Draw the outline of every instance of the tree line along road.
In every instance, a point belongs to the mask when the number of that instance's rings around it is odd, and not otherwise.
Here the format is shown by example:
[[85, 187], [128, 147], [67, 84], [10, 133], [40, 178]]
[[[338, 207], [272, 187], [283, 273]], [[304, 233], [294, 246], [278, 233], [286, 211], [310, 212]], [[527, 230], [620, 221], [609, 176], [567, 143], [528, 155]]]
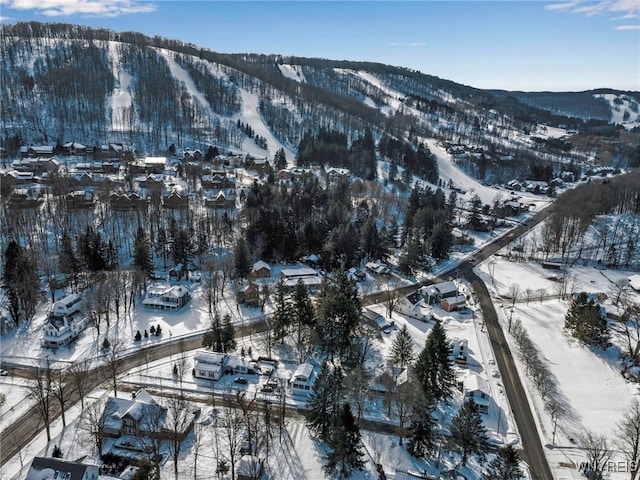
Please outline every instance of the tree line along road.
[[[498, 321], [497, 315], [488, 291], [482, 280], [473, 273], [473, 267], [528, 231], [549, 216], [553, 210], [553, 204], [535, 214], [531, 219], [485, 246], [474, 255], [472, 260], [451, 268], [440, 275], [445, 276], [458, 269], [460, 276], [470, 282], [478, 298], [499, 369], [502, 374], [506, 393], [513, 411], [515, 420], [521, 436], [524, 452], [523, 456], [534, 480], [547, 480], [553, 477], [542, 446], [528, 401], [517, 371], [514, 360]], [[0, 433], [0, 466], [13, 457], [37, 435], [44, 427], [35, 405]], [[178, 339], [137, 350], [123, 358], [119, 364], [119, 372], [127, 371], [147, 363], [201, 347], [202, 334], [186, 339]], [[87, 392], [92, 390], [109, 379], [111, 375], [107, 366], [103, 365], [87, 371]], [[240, 336], [263, 332], [269, 327], [265, 319], [250, 324], [239, 326], [238, 331]], [[363, 305], [381, 302], [389, 292], [370, 294], [363, 298]], [[398, 294], [405, 295], [417, 290], [421, 286], [433, 282], [424, 282], [418, 284], [397, 289]], [[51, 420], [56, 419], [61, 414], [58, 402], [51, 402]], [[27, 376], [32, 367], [14, 367], [11, 373], [22, 376]], [[74, 391], [69, 406], [79, 401], [78, 395]]]

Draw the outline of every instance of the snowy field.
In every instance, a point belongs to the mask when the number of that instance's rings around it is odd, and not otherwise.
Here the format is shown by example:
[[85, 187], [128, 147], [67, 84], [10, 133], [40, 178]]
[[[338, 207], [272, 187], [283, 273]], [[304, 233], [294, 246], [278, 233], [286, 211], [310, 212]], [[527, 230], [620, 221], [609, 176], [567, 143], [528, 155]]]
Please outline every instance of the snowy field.
[[[614, 345], [605, 351], [595, 350], [581, 344], [563, 331], [565, 315], [569, 307], [569, 301], [557, 298], [561, 291], [558, 279], [559, 271], [543, 269], [539, 264], [514, 262], [498, 257], [493, 257], [480, 265], [477, 270], [492, 294], [500, 320], [519, 368], [521, 378], [528, 391], [537, 419], [542, 442], [554, 474], [560, 479], [582, 479], [580, 472], [566, 465], [587, 460], [585, 454], [578, 446], [578, 440], [585, 429], [607, 436], [611, 444], [616, 438], [616, 426], [639, 393], [637, 384], [627, 382], [620, 373], [621, 365], [618, 357], [621, 338], [613, 336], [612, 341]], [[519, 319], [537, 348], [540, 355], [555, 380], [559, 397], [567, 413], [559, 419], [555, 442], [553, 436], [553, 424], [533, 383], [528, 377], [512, 336], [506, 333], [511, 313], [511, 290], [513, 285], [518, 285], [520, 294], [513, 310], [513, 320]], [[590, 267], [567, 267], [563, 272], [571, 277], [570, 290], [606, 294], [609, 298], [602, 303], [608, 312], [616, 311], [611, 302], [616, 282], [627, 278], [635, 272], [615, 270], [602, 270]], [[612, 480], [628, 478], [628, 474], [609, 472]], [[636, 302], [640, 302], [640, 294], [630, 291]], [[612, 456], [614, 461], [623, 461], [619, 453]]]

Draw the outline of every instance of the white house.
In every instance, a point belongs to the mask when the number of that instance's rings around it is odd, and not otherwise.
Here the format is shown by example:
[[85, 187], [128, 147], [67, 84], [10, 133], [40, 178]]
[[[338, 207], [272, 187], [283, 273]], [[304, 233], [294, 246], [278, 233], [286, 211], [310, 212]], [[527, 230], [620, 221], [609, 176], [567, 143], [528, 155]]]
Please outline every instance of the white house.
[[426, 322], [433, 318], [433, 310], [421, 297], [417, 291], [409, 296], [401, 298], [398, 302], [397, 311], [411, 318]]
[[382, 263], [378, 262], [367, 262], [365, 266], [366, 269], [373, 274], [380, 275], [386, 275], [390, 274], [390, 270], [389, 267]]
[[480, 413], [487, 415], [491, 401], [488, 383], [486, 379], [475, 373], [470, 373], [463, 378], [463, 392], [465, 401], [473, 399], [477, 406]]
[[631, 276], [628, 278], [629, 285], [635, 290], [640, 292], [640, 274], [636, 274]]
[[289, 381], [292, 395], [302, 396], [306, 396], [312, 393], [316, 376], [313, 365], [309, 363], [304, 363], [299, 365], [292, 375]]
[[281, 270], [281, 277], [286, 288], [290, 289], [294, 289], [300, 280], [306, 288], [310, 290], [319, 287], [322, 283], [322, 278], [317, 271], [309, 267], [298, 267], [294, 268], [286, 268]]
[[68, 316], [80, 310], [82, 306], [82, 297], [77, 294], [71, 294], [55, 302], [52, 307], [50, 314], [57, 317]]
[[208, 350], [197, 350], [194, 356], [194, 376], [198, 378], [217, 381], [221, 378], [228, 363], [228, 355], [220, 353], [207, 351]]
[[191, 297], [188, 289], [181, 285], [168, 286], [166, 285], [157, 285], [148, 287], [146, 296], [142, 303], [145, 307], [165, 310], [178, 310], [188, 303]]
[[77, 338], [82, 331], [86, 328], [86, 319], [81, 315], [65, 316], [59, 317], [48, 317], [43, 328], [43, 337], [41, 341], [42, 346], [48, 348], [58, 348], [67, 345]]
[[451, 350], [450, 359], [456, 363], [462, 365], [466, 365], [468, 360], [468, 339], [461, 339], [455, 338], [450, 341]]
[[441, 302], [445, 298], [457, 297], [459, 294], [458, 286], [452, 281], [448, 281], [420, 288], [420, 292], [428, 304], [432, 305]]

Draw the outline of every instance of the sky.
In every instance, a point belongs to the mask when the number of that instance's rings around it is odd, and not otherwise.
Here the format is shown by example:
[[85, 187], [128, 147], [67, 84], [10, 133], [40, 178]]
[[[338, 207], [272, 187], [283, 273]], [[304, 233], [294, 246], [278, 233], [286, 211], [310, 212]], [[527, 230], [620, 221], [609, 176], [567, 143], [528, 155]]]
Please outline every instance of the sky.
[[603, 0], [584, 2], [579, 0], [531, 1], [458, 0], [370, 1], [256, 1], [234, 0], [221, 1], [131, 0], [0, 0], [0, 21], [5, 24], [20, 21], [62, 22], [163, 36], [224, 53], [261, 53], [375, 62], [405, 67], [478, 88], [535, 91], [578, 91], [596, 88], [609, 88], [640, 91], [640, 0]]

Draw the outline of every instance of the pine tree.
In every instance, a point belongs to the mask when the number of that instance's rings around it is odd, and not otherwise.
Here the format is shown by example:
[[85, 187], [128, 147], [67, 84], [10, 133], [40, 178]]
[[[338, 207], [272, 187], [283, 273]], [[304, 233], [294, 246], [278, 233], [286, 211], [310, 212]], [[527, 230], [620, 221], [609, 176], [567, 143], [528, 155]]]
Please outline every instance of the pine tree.
[[599, 305], [594, 300], [589, 298], [585, 292], [581, 292], [573, 301], [565, 317], [565, 329], [569, 330], [575, 338], [589, 345], [604, 349], [608, 348], [609, 342], [609, 333], [607, 327], [607, 321], [601, 314]]
[[16, 325], [18, 325], [22, 314], [26, 320], [31, 319], [35, 313], [36, 306], [39, 299], [40, 289], [40, 282], [35, 262], [17, 242], [13, 240], [8, 243], [4, 253], [4, 270], [2, 280], [2, 286], [5, 291], [8, 301], [8, 308], [13, 320]]
[[334, 278], [330, 281], [325, 282], [318, 303], [316, 315], [318, 322], [317, 326], [323, 349], [331, 356], [337, 355], [344, 358], [350, 349], [355, 330], [359, 324], [362, 305], [355, 283], [348, 278], [344, 271], [340, 271], [334, 274]]
[[74, 251], [71, 239], [65, 230], [62, 237], [59, 254], [59, 261], [60, 271], [66, 275], [71, 276], [74, 280], [79, 272], [79, 262]]
[[426, 339], [425, 345], [416, 362], [415, 369], [415, 373], [419, 383], [426, 397], [436, 402], [450, 397], [452, 393], [454, 385], [454, 377], [452, 361], [450, 357], [451, 351], [444, 329], [438, 320]]
[[276, 169], [279, 170], [286, 168], [287, 165], [286, 156], [285, 152], [283, 148], [280, 148], [276, 153], [274, 157], [274, 164]]
[[407, 439], [407, 451], [412, 455], [419, 458], [425, 458], [436, 449], [436, 432], [437, 422], [434, 416], [435, 405], [423, 399], [421, 401], [417, 401], [413, 404], [409, 423]]
[[488, 449], [488, 439], [477, 404], [471, 399], [464, 402], [462, 406], [452, 421], [450, 428], [450, 434], [449, 441], [451, 451], [461, 456], [461, 464], [465, 467], [470, 455], [476, 456], [479, 460], [483, 460]]
[[404, 368], [414, 359], [413, 346], [413, 340], [407, 329], [406, 323], [403, 326], [394, 339], [390, 351], [388, 359], [391, 364], [400, 368]]
[[248, 275], [251, 270], [250, 257], [249, 247], [244, 237], [239, 237], [236, 243], [234, 253], [234, 259], [235, 275], [240, 278], [244, 278]]
[[522, 470], [519, 465], [519, 460], [517, 452], [512, 445], [509, 444], [499, 449], [497, 455], [489, 464], [486, 471], [482, 473], [485, 480], [519, 480], [525, 478]]
[[274, 295], [274, 303], [275, 309], [273, 315], [275, 340], [281, 340], [284, 344], [284, 339], [287, 333], [287, 328], [291, 322], [292, 310], [291, 300], [290, 299], [283, 279], [281, 277], [276, 284]]
[[308, 400], [307, 405], [308, 410], [307, 423], [308, 428], [316, 435], [324, 441], [328, 441], [332, 435], [339, 406], [339, 402], [344, 388], [343, 383], [344, 375], [341, 367], [331, 367], [326, 360], [323, 364], [314, 384], [314, 388]]
[[364, 452], [362, 451], [360, 429], [356, 423], [349, 404], [345, 403], [342, 407], [336, 420], [333, 434], [329, 443], [332, 450], [327, 455], [327, 462], [324, 467], [325, 473], [329, 476], [335, 476], [339, 479], [348, 479], [353, 471], [361, 470], [365, 466], [364, 458]]
[[149, 243], [147, 239], [145, 231], [139, 226], [135, 239], [134, 246], [134, 265], [142, 271], [148, 276], [153, 276], [154, 268]]
[[306, 345], [308, 334], [308, 327], [312, 325], [313, 321], [313, 306], [309, 298], [306, 286], [299, 280], [294, 291], [292, 299], [292, 312], [293, 320], [296, 330], [296, 345], [300, 362], [304, 360]]

